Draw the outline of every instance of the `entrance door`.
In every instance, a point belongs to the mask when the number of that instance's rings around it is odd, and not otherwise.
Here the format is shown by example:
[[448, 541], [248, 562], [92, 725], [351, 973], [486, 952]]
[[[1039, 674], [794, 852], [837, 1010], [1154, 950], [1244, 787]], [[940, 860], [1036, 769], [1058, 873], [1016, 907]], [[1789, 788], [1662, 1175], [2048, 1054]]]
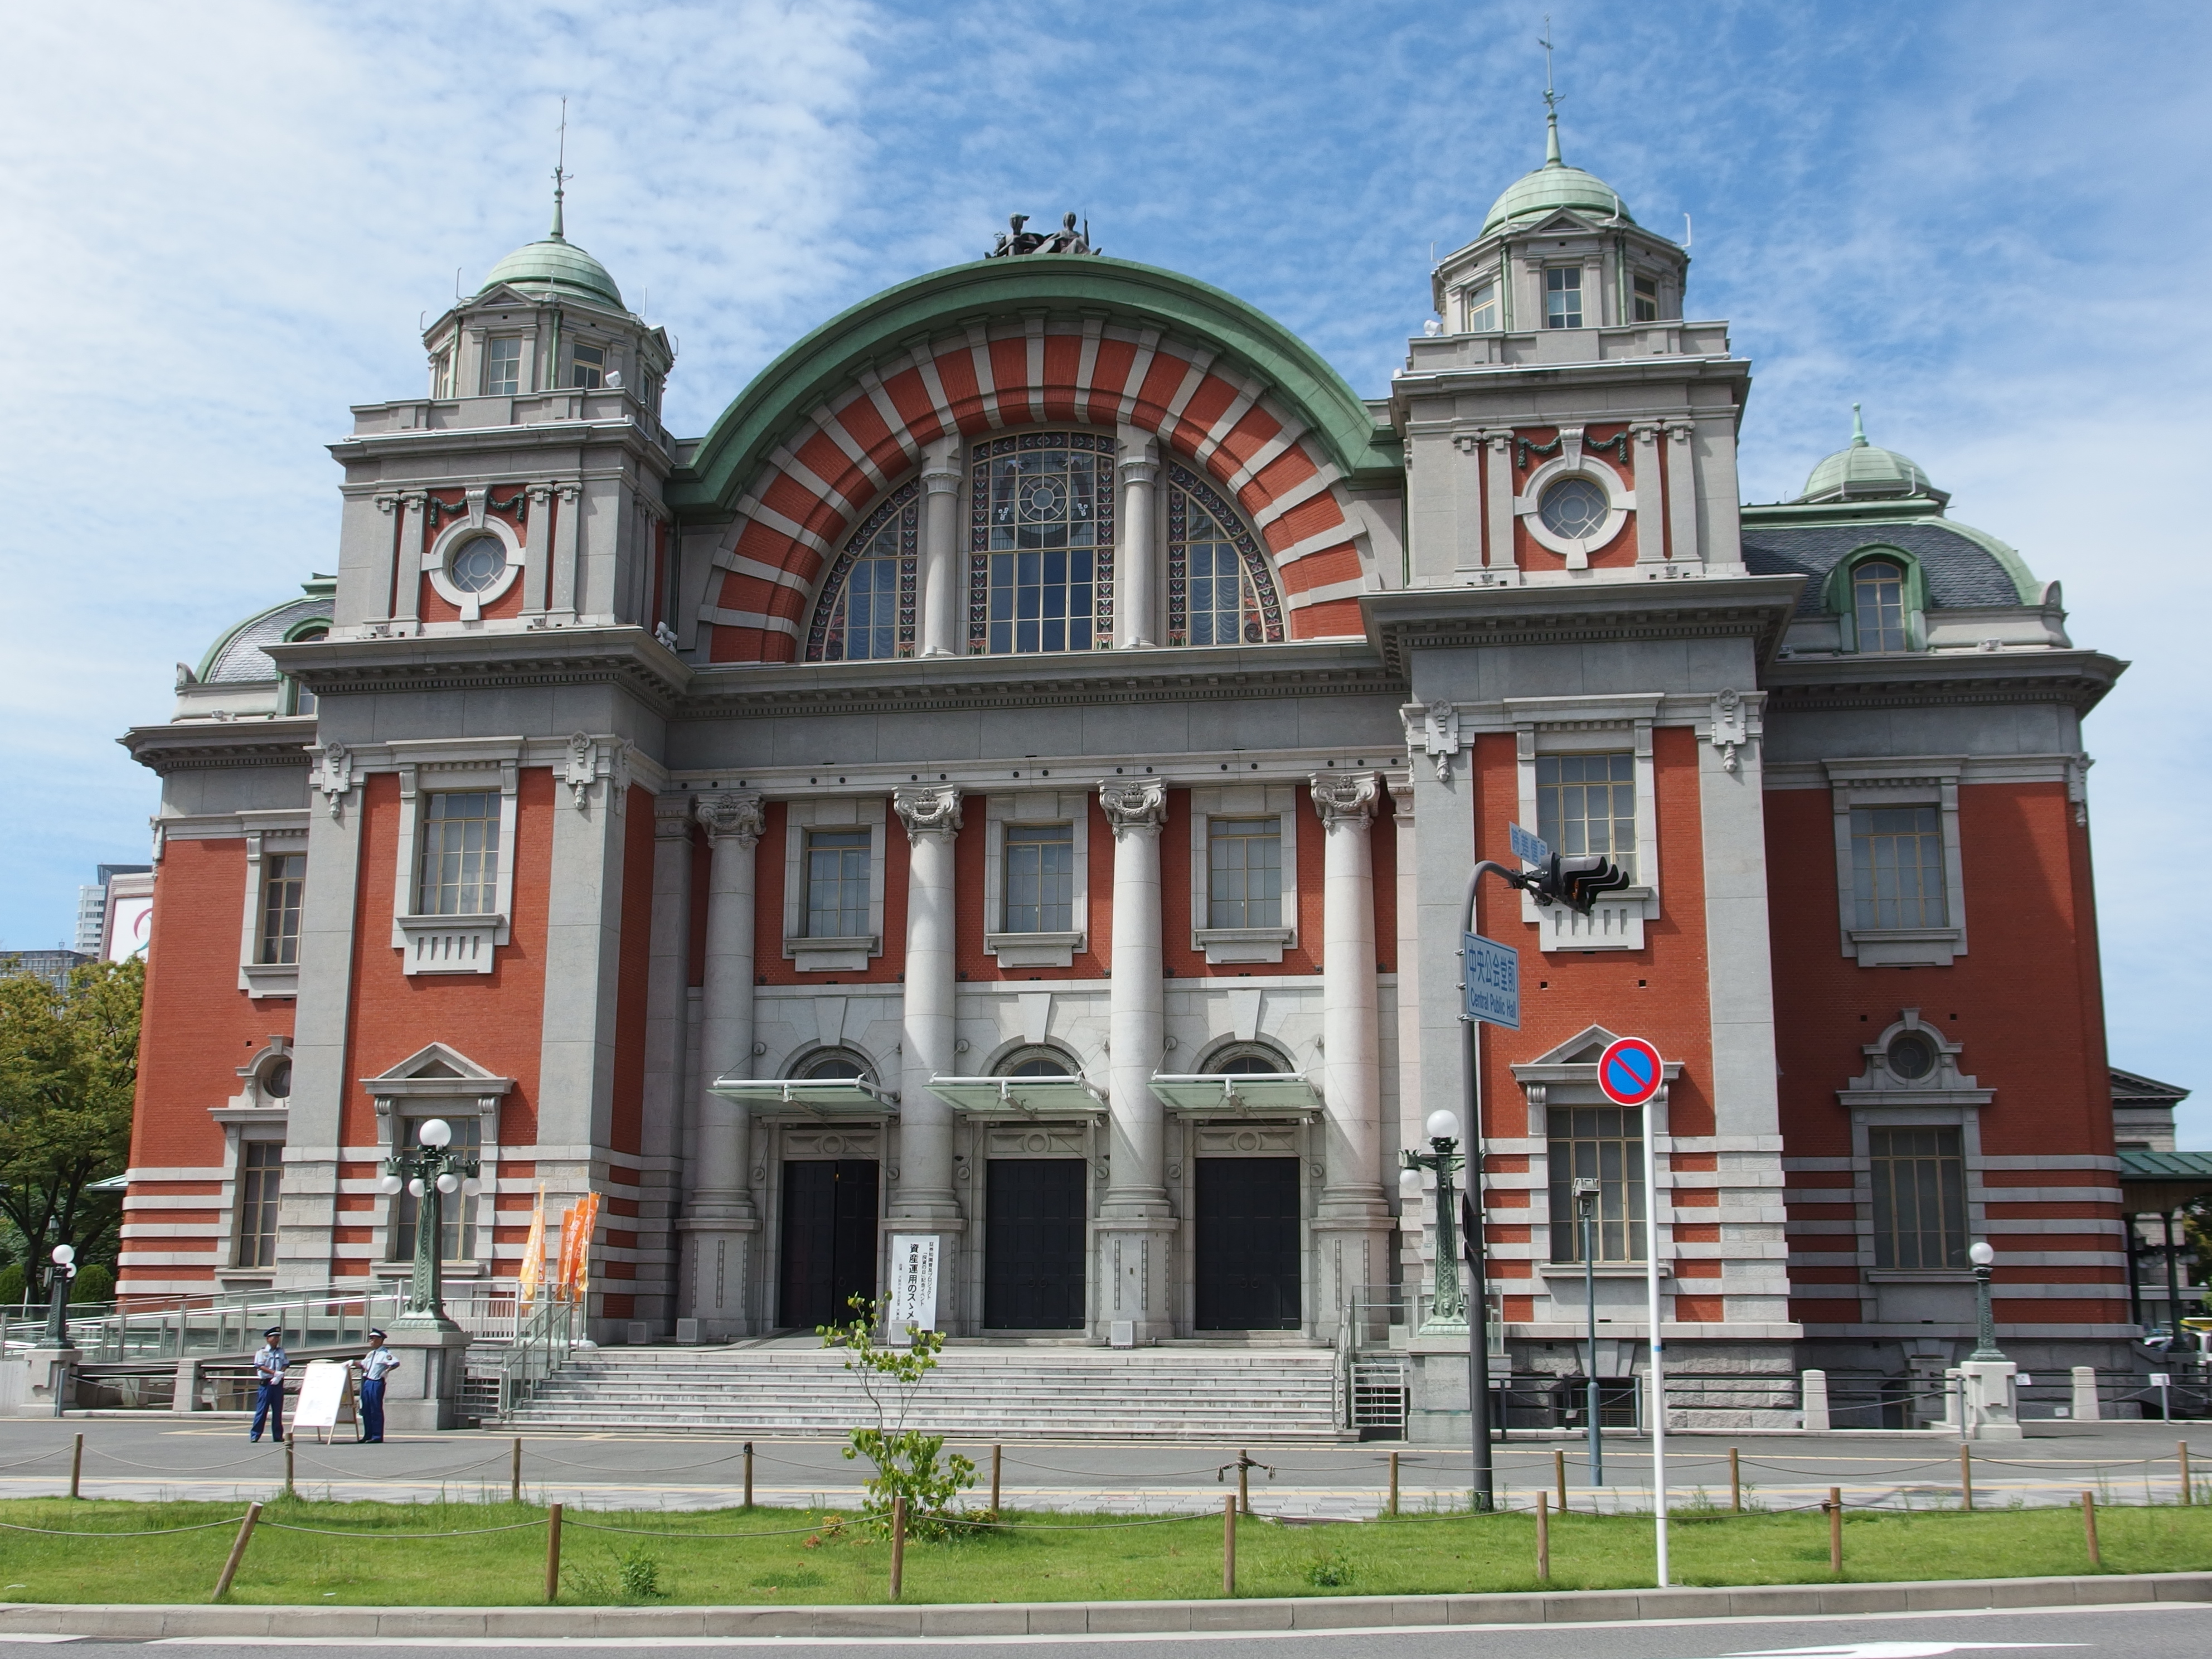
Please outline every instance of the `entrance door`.
[[788, 1161], [783, 1164], [783, 1202], [779, 1323], [785, 1328], [809, 1328], [854, 1318], [848, 1299], [853, 1297], [872, 1297], [877, 1294], [877, 1202], [879, 1166], [874, 1159]]
[[1288, 1158], [1200, 1158], [1196, 1161], [1195, 1325], [1198, 1329], [1297, 1329], [1301, 1324], [1298, 1159]]
[[1085, 1322], [1085, 1163], [1079, 1159], [991, 1159], [987, 1165], [985, 1326], [990, 1328], [1029, 1330], [1081, 1328]]

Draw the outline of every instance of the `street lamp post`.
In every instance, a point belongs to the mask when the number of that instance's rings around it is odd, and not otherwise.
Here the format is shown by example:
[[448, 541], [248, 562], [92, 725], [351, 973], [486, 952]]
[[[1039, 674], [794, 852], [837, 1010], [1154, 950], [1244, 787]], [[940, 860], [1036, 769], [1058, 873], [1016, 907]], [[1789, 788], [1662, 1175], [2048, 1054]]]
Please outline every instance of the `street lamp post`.
[[441, 1275], [442, 1200], [459, 1191], [465, 1182], [472, 1191], [481, 1167], [477, 1158], [460, 1155], [451, 1148], [452, 1127], [442, 1119], [431, 1119], [420, 1125], [417, 1147], [402, 1147], [388, 1159], [379, 1188], [387, 1194], [397, 1194], [404, 1187], [418, 1200], [413, 1268], [406, 1305], [399, 1325], [447, 1330], [458, 1328], [443, 1310]]
[[1995, 1251], [1988, 1243], [1978, 1240], [1970, 1247], [1969, 1255], [1976, 1284], [1978, 1307], [1978, 1347], [1968, 1358], [1970, 1363], [2006, 1363], [2008, 1358], [1998, 1346], [1996, 1335], [1991, 1295], [1992, 1267]]
[[1602, 1484], [1602, 1445], [1600, 1413], [1601, 1395], [1597, 1371], [1597, 1325], [1595, 1269], [1596, 1253], [1596, 1212], [1601, 1195], [1601, 1183], [1594, 1178], [1580, 1177], [1574, 1180], [1573, 1193], [1585, 1271], [1585, 1292], [1588, 1333], [1588, 1358], [1586, 1368], [1586, 1433], [1590, 1482], [1594, 1493]]
[[48, 1346], [57, 1349], [65, 1346], [67, 1333], [67, 1309], [70, 1285], [77, 1273], [73, 1246], [65, 1243], [55, 1245], [51, 1252], [50, 1299], [45, 1335]]
[[[1452, 1170], [1465, 1167], [1471, 1194], [1476, 1174], [1457, 1150], [1462, 1125], [1455, 1113], [1442, 1109], [1430, 1115], [1425, 1124], [1431, 1150], [1426, 1154], [1404, 1150], [1401, 1193], [1408, 1200], [1419, 1198], [1423, 1169], [1433, 1171], [1437, 1178], [1437, 1280], [1431, 1316], [1423, 1329], [1447, 1327], [1464, 1319], [1468, 1328], [1474, 1505], [1485, 1512], [1494, 1507], [1494, 1483], [1488, 1408], [1486, 1297], [1483, 1295], [1479, 1236], [1471, 1231], [1480, 1225], [1480, 1206], [1469, 1203], [1463, 1224], [1455, 1228]], [[1462, 1285], [1457, 1256], [1462, 1237], [1468, 1252], [1470, 1283]]]

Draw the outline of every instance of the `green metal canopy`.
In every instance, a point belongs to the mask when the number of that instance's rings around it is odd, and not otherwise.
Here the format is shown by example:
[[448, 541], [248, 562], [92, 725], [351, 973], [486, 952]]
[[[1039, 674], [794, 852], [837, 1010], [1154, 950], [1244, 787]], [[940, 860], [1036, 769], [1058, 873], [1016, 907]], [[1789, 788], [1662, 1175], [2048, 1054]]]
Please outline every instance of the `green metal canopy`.
[[2187, 1206], [2197, 1200], [2212, 1194], [2212, 1151], [2160, 1151], [2141, 1148], [2123, 1148], [2118, 1152], [2124, 1212], [2131, 1214], [2162, 1213]]

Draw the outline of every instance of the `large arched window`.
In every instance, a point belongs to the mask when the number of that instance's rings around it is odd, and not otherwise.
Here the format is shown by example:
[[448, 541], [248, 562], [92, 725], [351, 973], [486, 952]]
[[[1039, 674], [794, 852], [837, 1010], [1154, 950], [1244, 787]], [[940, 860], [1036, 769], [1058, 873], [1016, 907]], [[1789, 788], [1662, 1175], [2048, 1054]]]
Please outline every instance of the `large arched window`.
[[1852, 571], [1851, 591], [1856, 646], [1858, 652], [1902, 652], [1910, 648], [1906, 617], [1906, 573], [1899, 564], [1886, 559], [1870, 559], [1857, 565]]
[[916, 623], [916, 582], [919, 561], [919, 483], [912, 480], [889, 495], [848, 540], [825, 581], [811, 626], [805, 655], [808, 661], [873, 660], [914, 655]]
[[1026, 432], [976, 445], [971, 469], [969, 651], [970, 654], [1018, 654], [1080, 652], [1109, 646], [1113, 638], [1115, 439], [1089, 433]]
[[1176, 464], [1169, 468], [1168, 520], [1167, 643], [1200, 646], [1279, 642], [1284, 639], [1281, 608], [1269, 568], [1255, 539], [1214, 488], [1188, 469]]

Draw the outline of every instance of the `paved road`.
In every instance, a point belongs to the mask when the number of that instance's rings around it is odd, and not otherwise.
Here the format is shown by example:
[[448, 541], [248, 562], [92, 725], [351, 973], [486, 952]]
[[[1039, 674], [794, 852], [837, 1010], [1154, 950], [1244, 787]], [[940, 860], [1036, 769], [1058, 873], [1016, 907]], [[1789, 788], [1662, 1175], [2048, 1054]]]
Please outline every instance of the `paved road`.
[[[67, 1491], [73, 1436], [85, 1435], [82, 1490], [90, 1497], [233, 1500], [265, 1497], [283, 1482], [283, 1447], [246, 1442], [242, 1419], [149, 1415], [0, 1420], [0, 1497], [30, 1497]], [[1959, 1443], [1938, 1433], [1770, 1433], [1669, 1437], [1669, 1488], [1676, 1503], [1729, 1501], [1729, 1448], [1738, 1449], [1747, 1503], [1782, 1508], [1815, 1502], [1840, 1485], [1851, 1503], [1948, 1506], [1960, 1498]], [[744, 1443], [737, 1437], [699, 1434], [538, 1434], [526, 1437], [522, 1483], [527, 1498], [600, 1508], [696, 1509], [736, 1504], [742, 1496]], [[2039, 1423], [2025, 1442], [1975, 1448], [1973, 1480], [1978, 1499], [1986, 1503], [2075, 1503], [2085, 1488], [2108, 1502], [2172, 1501], [2178, 1492], [2177, 1438], [2196, 1431], [2199, 1492], [2212, 1478], [2212, 1425]], [[1010, 1507], [1158, 1514], [1212, 1508], [1225, 1488], [1216, 1474], [1238, 1448], [1091, 1443], [1007, 1443], [1003, 1450], [1004, 1501]], [[301, 1439], [295, 1447], [295, 1480], [308, 1495], [348, 1498], [503, 1498], [509, 1488], [513, 1436], [495, 1431], [398, 1437], [380, 1447]], [[1249, 1476], [1254, 1508], [1262, 1513], [1350, 1517], [1374, 1515], [1386, 1500], [1390, 1445], [1268, 1446], [1254, 1443]], [[1495, 1452], [1500, 1499], [1520, 1507], [1555, 1481], [1554, 1451], [1563, 1453], [1571, 1505], [1648, 1509], [1651, 1462], [1648, 1441], [1607, 1437], [1603, 1486], [1593, 1496], [1581, 1441], [1515, 1438]], [[756, 1441], [756, 1501], [781, 1506], [852, 1505], [863, 1473], [830, 1442], [762, 1439]], [[1464, 1504], [1470, 1459], [1464, 1449], [1406, 1446], [1398, 1449], [1402, 1508], [1411, 1511]], [[988, 1490], [990, 1448], [957, 1444], [979, 1462]]]
[[[825, 1655], [874, 1656], [890, 1645], [990, 1650], [993, 1659], [1013, 1659], [1025, 1649], [1058, 1659], [1079, 1659], [1086, 1648], [1103, 1659], [1177, 1659], [1184, 1647], [1222, 1659], [1463, 1659], [1477, 1650], [1487, 1659], [1935, 1659], [2036, 1650], [2035, 1659], [2202, 1659], [2212, 1624], [2212, 1607], [2197, 1603], [2095, 1609], [1771, 1620], [1722, 1620], [1328, 1632], [1318, 1634], [1038, 1638], [653, 1638], [623, 1642], [552, 1642], [537, 1638], [239, 1640], [232, 1638], [175, 1638], [143, 1644], [70, 1640], [72, 1652], [123, 1656], [144, 1645], [188, 1646], [205, 1655], [262, 1659], [285, 1650], [346, 1648], [411, 1655], [427, 1647], [556, 1650], [577, 1656], [629, 1654], [641, 1648], [804, 1646]], [[0, 1643], [55, 1640], [0, 1636]]]

